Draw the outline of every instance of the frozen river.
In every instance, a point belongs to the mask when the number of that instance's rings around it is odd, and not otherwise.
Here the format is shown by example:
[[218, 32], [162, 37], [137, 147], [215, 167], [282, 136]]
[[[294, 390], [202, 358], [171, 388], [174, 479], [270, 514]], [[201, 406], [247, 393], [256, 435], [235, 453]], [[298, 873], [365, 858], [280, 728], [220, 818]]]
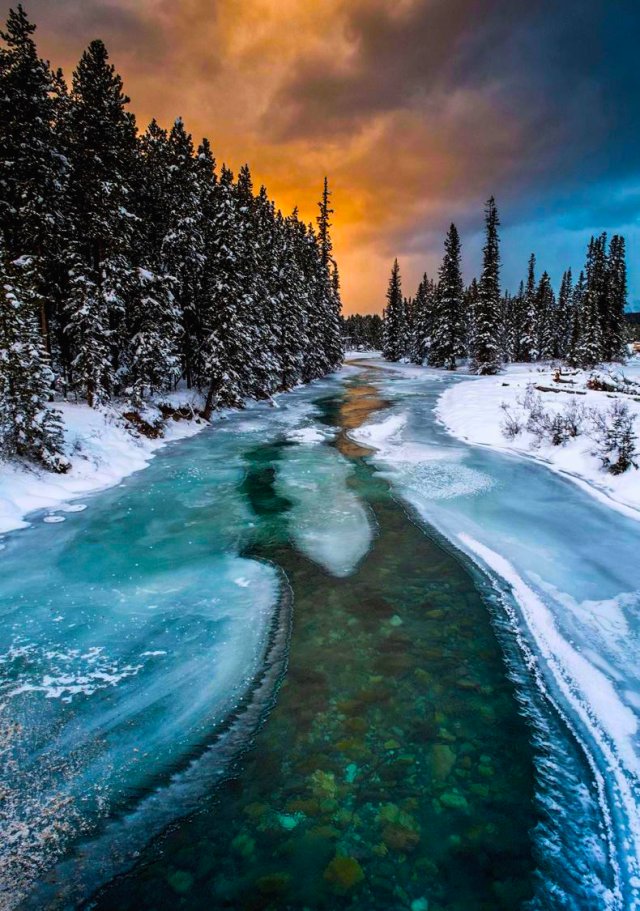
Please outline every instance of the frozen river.
[[510, 908], [624, 909], [636, 907], [637, 847], [637, 732], [638, 526], [542, 467], [453, 441], [434, 420], [434, 404], [449, 378], [427, 372], [382, 372], [363, 365], [279, 399], [279, 409], [257, 404], [191, 439], [167, 447], [146, 470], [47, 522], [35, 515], [32, 527], [7, 537], [1, 557], [3, 793], [0, 879], [6, 908], [73, 908], [103, 888], [93, 906], [106, 909], [223, 908], [407, 908], [421, 901], [436, 909]]

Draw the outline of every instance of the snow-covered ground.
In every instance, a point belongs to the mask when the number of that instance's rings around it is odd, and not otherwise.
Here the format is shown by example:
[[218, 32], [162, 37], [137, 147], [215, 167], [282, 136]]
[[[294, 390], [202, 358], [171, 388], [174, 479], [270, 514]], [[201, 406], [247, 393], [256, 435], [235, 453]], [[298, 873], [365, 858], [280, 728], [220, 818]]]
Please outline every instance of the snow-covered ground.
[[[0, 534], [26, 527], [25, 516], [30, 512], [46, 509], [52, 513], [63, 511], [70, 500], [120, 483], [123, 478], [147, 466], [155, 451], [170, 441], [193, 435], [206, 426], [206, 422], [193, 420], [167, 421], [162, 438], [152, 439], [133, 433], [122, 415], [122, 409], [91, 409], [86, 404], [56, 403], [54, 407], [62, 413], [65, 431], [65, 451], [71, 463], [71, 469], [65, 474], [59, 475], [32, 467], [13, 463], [0, 463]], [[176, 407], [191, 404], [195, 395], [185, 390], [163, 397], [163, 401]], [[45, 516], [45, 521], [62, 520], [59, 516]], [[154, 408], [154, 418], [160, 415]]]
[[[571, 477], [608, 504], [640, 519], [640, 470], [631, 469], [617, 477], [603, 469], [600, 459], [594, 454], [595, 442], [585, 433], [557, 447], [546, 441], [537, 447], [535, 437], [525, 429], [511, 440], [502, 432], [506, 414], [501, 406], [504, 402], [514, 416], [524, 416], [522, 404], [528, 386], [554, 388], [554, 392], [538, 391], [545, 411], [562, 413], [569, 405], [577, 403], [588, 409], [608, 410], [616, 398], [627, 403], [630, 411], [636, 415], [635, 430], [640, 437], [640, 399], [630, 395], [589, 390], [586, 385], [591, 374], [583, 371], [562, 379], [571, 379], [573, 385], [554, 382], [555, 369], [549, 365], [510, 364], [499, 376], [473, 378], [453, 385], [443, 392], [438, 404], [438, 417], [449, 432], [465, 442], [525, 455], [545, 463], [548, 467]], [[621, 370], [631, 381], [640, 382], [640, 360], [636, 360]]]

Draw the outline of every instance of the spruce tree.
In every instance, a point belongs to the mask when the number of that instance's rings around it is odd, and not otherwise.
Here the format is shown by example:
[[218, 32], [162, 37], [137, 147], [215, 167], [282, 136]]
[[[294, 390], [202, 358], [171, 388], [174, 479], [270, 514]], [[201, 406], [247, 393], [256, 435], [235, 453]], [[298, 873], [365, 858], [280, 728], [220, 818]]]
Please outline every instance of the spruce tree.
[[536, 291], [535, 300], [536, 318], [538, 339], [537, 344], [538, 357], [542, 360], [549, 360], [554, 356], [556, 332], [555, 296], [552, 288], [549, 274], [544, 270]]
[[246, 390], [245, 364], [251, 348], [251, 333], [247, 318], [246, 301], [243, 294], [243, 278], [238, 267], [242, 258], [242, 233], [232, 171], [223, 164], [217, 186], [217, 199], [216, 215], [207, 265], [207, 312], [205, 317], [204, 374], [206, 381], [205, 417], [209, 417], [213, 409], [220, 406], [243, 407]]
[[563, 275], [557, 302], [557, 313], [554, 352], [554, 357], [566, 357], [569, 345], [573, 324], [573, 286], [571, 269], [567, 269]]
[[584, 315], [583, 310], [586, 286], [585, 273], [581, 271], [578, 280], [573, 288], [572, 294], [571, 315], [571, 323], [567, 347], [566, 358], [569, 365], [575, 367], [580, 366], [581, 356], [582, 327], [584, 319]]
[[517, 294], [511, 300], [510, 311], [508, 325], [508, 343], [510, 358], [513, 362], [520, 362], [523, 358], [523, 345], [524, 329], [526, 321], [526, 311], [524, 283], [521, 280]]
[[604, 339], [604, 356], [606, 360], [615, 361], [623, 361], [626, 355], [625, 344], [625, 311], [627, 300], [627, 276], [625, 252], [625, 241], [622, 236], [614, 235], [610, 243], [607, 267], [608, 311], [607, 316], [606, 335]]
[[465, 356], [470, 358], [474, 347], [475, 331], [475, 322], [476, 310], [478, 302], [478, 284], [476, 278], [473, 278], [463, 295], [463, 324]]
[[204, 385], [204, 349], [206, 331], [203, 324], [207, 307], [206, 268], [207, 232], [212, 233], [216, 212], [214, 197], [216, 186], [215, 162], [208, 143], [204, 141], [196, 159], [191, 135], [187, 131], [181, 118], [177, 118], [172, 127], [166, 145], [160, 138], [157, 153], [167, 158], [168, 180], [162, 196], [166, 196], [166, 215], [162, 222], [163, 234], [160, 243], [160, 261], [162, 273], [172, 278], [172, 290], [179, 315], [181, 346], [181, 368], [188, 388]]
[[588, 249], [586, 269], [586, 285], [583, 296], [580, 341], [578, 347], [578, 363], [584, 367], [591, 367], [602, 361], [603, 351], [601, 320], [601, 303], [604, 292], [604, 286], [606, 263], [603, 246], [603, 236], [597, 239], [592, 237]]
[[383, 357], [388, 360], [396, 362], [400, 361], [404, 353], [405, 332], [404, 327], [404, 308], [401, 285], [401, 279], [399, 265], [396, 258], [393, 265], [387, 293], [387, 305], [385, 309], [384, 322]]
[[461, 273], [461, 255], [459, 235], [455, 225], [451, 224], [445, 239], [445, 253], [440, 269], [432, 341], [429, 353], [429, 365], [455, 370], [456, 358], [463, 355], [461, 318], [462, 312], [463, 284]]
[[429, 280], [425, 272], [418, 287], [414, 301], [413, 332], [412, 347], [410, 355], [412, 362], [419, 365], [423, 364], [428, 355], [433, 330], [434, 308], [434, 293], [433, 282]]
[[318, 282], [318, 307], [323, 314], [324, 328], [323, 348], [329, 371], [337, 369], [342, 362], [343, 356], [341, 321], [341, 304], [339, 292], [332, 279], [333, 249], [330, 233], [331, 224], [330, 217], [334, 212], [330, 205], [330, 192], [328, 188], [328, 181], [325, 177], [322, 197], [318, 205], [320, 211], [317, 218], [318, 232], [318, 243], [320, 258], [320, 272]]
[[499, 272], [500, 268], [498, 231], [499, 221], [495, 200], [492, 196], [486, 204], [485, 215], [485, 244], [483, 250], [483, 269], [478, 288], [478, 297], [474, 317], [474, 333], [471, 370], [480, 375], [492, 375], [499, 372], [502, 358], [499, 341], [500, 323], [500, 299]]
[[101, 41], [95, 39], [84, 53], [73, 77], [73, 87], [66, 126], [70, 147], [70, 172], [69, 192], [73, 229], [69, 245], [69, 268], [71, 284], [68, 306], [68, 325], [76, 353], [72, 366], [74, 387], [85, 396], [91, 406], [107, 400], [113, 395], [120, 351], [117, 329], [130, 299], [135, 278], [132, 245], [132, 236], [135, 217], [132, 210], [135, 203], [130, 184], [136, 152], [136, 130], [133, 116], [124, 109], [130, 100], [123, 92], [121, 79], [109, 62], [106, 48]]
[[44, 344], [51, 353], [50, 322], [60, 320], [59, 308], [61, 300], [57, 280], [60, 274], [60, 239], [64, 232], [63, 203], [68, 168], [56, 127], [65, 97], [65, 87], [60, 73], [53, 74], [48, 62], [39, 58], [33, 36], [35, 28], [19, 4], [16, 11], [10, 10], [6, 28], [0, 35], [7, 46], [0, 49], [0, 222], [3, 226], [7, 253], [13, 260], [28, 255], [30, 262], [30, 280], [40, 300], [39, 322]]
[[528, 264], [527, 280], [524, 291], [523, 310], [523, 324], [520, 351], [521, 360], [526, 363], [534, 362], [540, 359], [538, 317], [538, 311], [536, 297], [536, 283], [535, 272], [536, 260], [535, 255], [531, 254]]
[[0, 233], [0, 451], [4, 458], [22, 458], [39, 464], [51, 471], [64, 472], [70, 467], [63, 451], [63, 437], [60, 413], [48, 406], [52, 376], [47, 354], [37, 323], [35, 302], [23, 285], [23, 278], [27, 278], [27, 285], [35, 286], [29, 271], [34, 267], [26, 256], [17, 266], [9, 263]]

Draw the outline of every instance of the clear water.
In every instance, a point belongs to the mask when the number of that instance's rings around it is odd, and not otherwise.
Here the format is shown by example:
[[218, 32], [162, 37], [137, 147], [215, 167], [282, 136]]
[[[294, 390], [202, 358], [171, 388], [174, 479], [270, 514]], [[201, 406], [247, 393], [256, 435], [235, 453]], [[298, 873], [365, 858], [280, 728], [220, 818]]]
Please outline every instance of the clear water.
[[[449, 547], [460, 531], [487, 547], [513, 544], [510, 560], [530, 551], [518, 532], [537, 527], [535, 512], [508, 487], [504, 462], [529, 474], [529, 497], [550, 497], [542, 469], [457, 447], [432, 422], [436, 385], [356, 371], [282, 398], [279, 410], [260, 405], [160, 454], [150, 467], [118, 488], [90, 499], [87, 510], [9, 537], [2, 555], [4, 780], [10, 784], [0, 871], [7, 908], [75, 908], [86, 902], [99, 909], [401, 909], [455, 911], [482, 909], [632, 907], [618, 835], [625, 831], [623, 806], [607, 821], [596, 788], [598, 772], [576, 739], [571, 704], [526, 665], [527, 649], [535, 648], [507, 592]], [[386, 453], [382, 463], [345, 433], [399, 412], [405, 440], [432, 449], [429, 468]], [[535, 544], [535, 569], [543, 581], [585, 603], [581, 591], [570, 588], [573, 561], [589, 554], [559, 527], [555, 538]], [[574, 489], [577, 506], [587, 512], [592, 503]], [[603, 513], [601, 535], [619, 525]], [[601, 602], [600, 570], [590, 569]], [[630, 548], [625, 528], [618, 531], [620, 546]], [[513, 525], [501, 514], [511, 500]]]
[[[638, 645], [640, 626], [640, 525], [587, 495], [572, 482], [521, 459], [456, 443], [434, 419], [434, 407], [445, 384], [460, 381], [435, 372], [405, 370], [403, 375], [377, 371], [372, 380], [391, 405], [359, 433], [379, 440], [375, 463], [400, 497], [415, 510], [419, 520], [438, 528], [447, 539], [487, 570], [507, 612], [512, 611], [509, 637], [515, 628], [540, 685], [580, 744], [580, 754], [567, 763], [548, 727], [549, 713], [539, 720], [545, 760], [537, 764], [544, 781], [540, 794], [545, 823], [537, 837], [545, 884], [537, 899], [546, 908], [635, 908], [638, 904], [640, 833], [637, 717], [640, 704]], [[580, 770], [586, 761], [592, 767], [590, 776]]]

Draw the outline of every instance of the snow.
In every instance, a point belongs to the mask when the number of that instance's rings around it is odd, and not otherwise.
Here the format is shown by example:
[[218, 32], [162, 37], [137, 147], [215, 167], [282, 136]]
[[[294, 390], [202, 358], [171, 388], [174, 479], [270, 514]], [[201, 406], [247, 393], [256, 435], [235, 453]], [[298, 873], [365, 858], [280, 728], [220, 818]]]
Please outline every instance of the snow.
[[[507, 367], [501, 375], [475, 378], [452, 385], [443, 392], [437, 410], [439, 418], [448, 431], [461, 440], [534, 459], [582, 484], [585, 489], [606, 504], [640, 520], [640, 470], [631, 469], [622, 475], [614, 476], [604, 470], [598, 457], [593, 455], [594, 443], [585, 433], [562, 446], [554, 446], [548, 443], [536, 448], [534, 437], [525, 430], [512, 440], [506, 439], [501, 428], [504, 420], [503, 401], [514, 414], [521, 410], [517, 400], [522, 399], [529, 384], [560, 389], [553, 393], [540, 392], [544, 407], [550, 412], [560, 412], [577, 400], [586, 406], [607, 410], [616, 398], [627, 402], [631, 412], [636, 414], [636, 431], [640, 436], [640, 401], [629, 395], [605, 393], [586, 389], [586, 383], [591, 374], [583, 372], [571, 377], [576, 385], [568, 387], [585, 395], [572, 394], [553, 382], [554, 371], [550, 366], [515, 364]], [[640, 379], [640, 362], [623, 368], [628, 379]]]
[[[0, 463], [0, 534], [26, 527], [30, 524], [24, 517], [37, 510], [80, 510], [86, 506], [66, 504], [68, 500], [119, 484], [125, 477], [147, 466], [154, 453], [168, 442], [190, 436], [204, 428], [206, 424], [188, 420], [168, 421], [163, 438], [154, 440], [135, 436], [126, 428], [121, 413], [115, 408], [101, 410], [89, 408], [86, 404], [56, 403], [55, 408], [62, 412], [65, 430], [65, 451], [72, 464], [69, 473], [60, 475], [16, 464]], [[193, 398], [193, 393], [179, 391], [163, 399], [178, 407], [189, 403]], [[47, 516], [42, 520], [48, 523], [63, 521], [62, 517]]]

